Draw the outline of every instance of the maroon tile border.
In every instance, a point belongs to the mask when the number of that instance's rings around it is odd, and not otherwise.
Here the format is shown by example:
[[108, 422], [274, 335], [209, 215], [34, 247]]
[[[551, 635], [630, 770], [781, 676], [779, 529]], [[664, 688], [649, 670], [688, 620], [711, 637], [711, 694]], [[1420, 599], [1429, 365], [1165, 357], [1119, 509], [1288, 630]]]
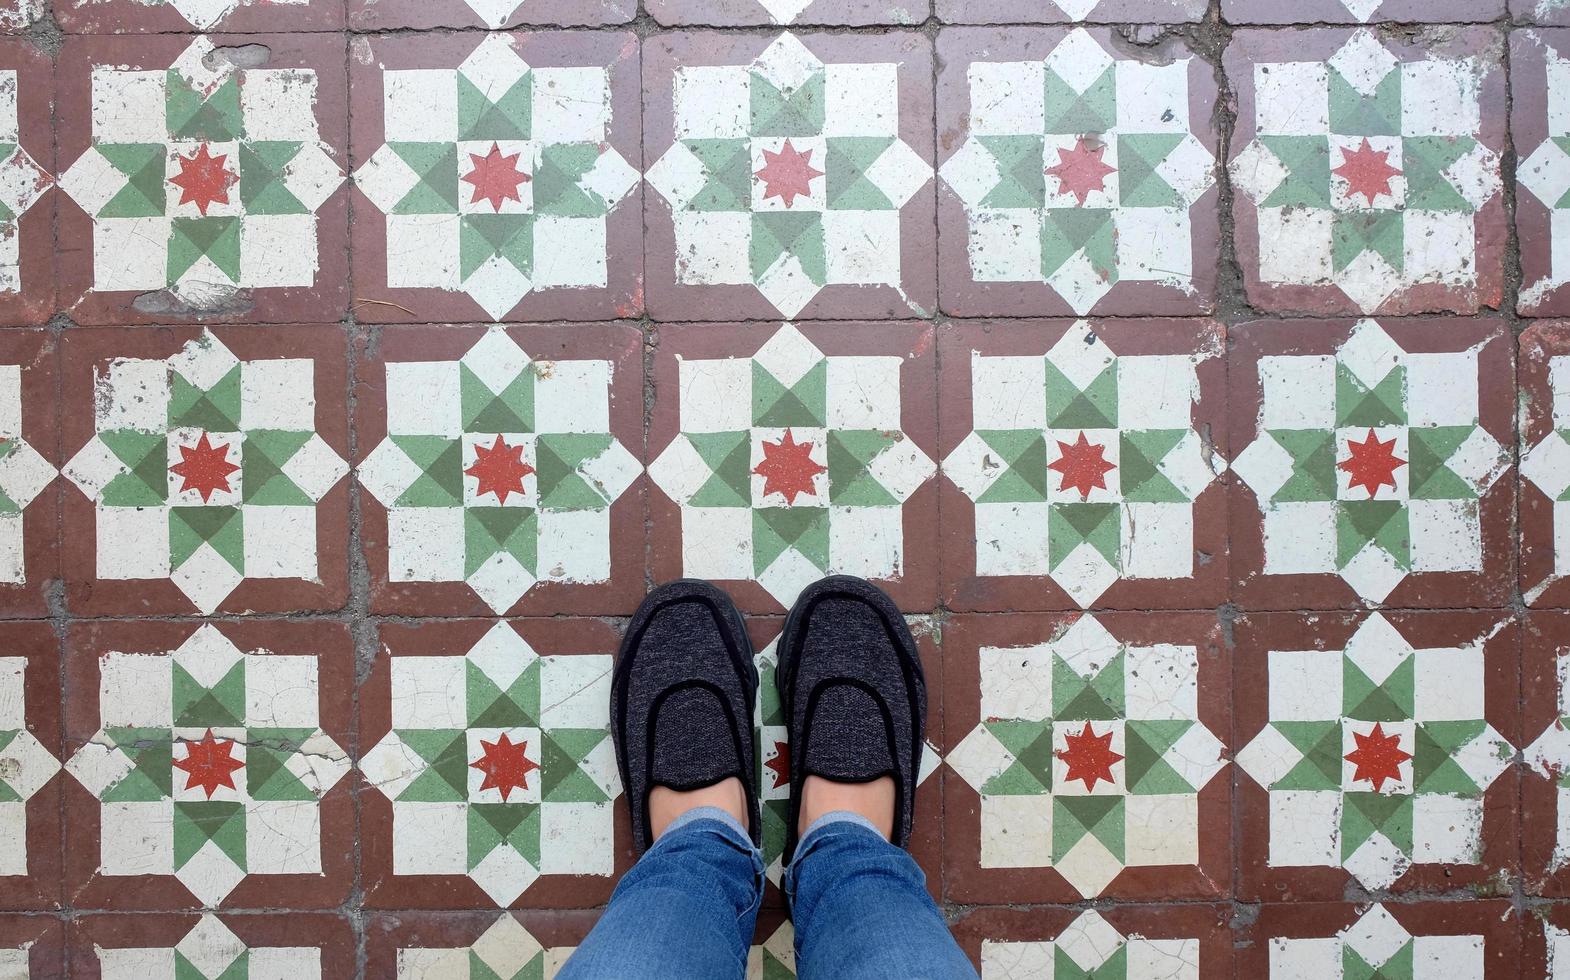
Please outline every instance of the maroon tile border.
[[[788, 22], [794, 24], [861, 26], [884, 25], [911, 26], [925, 21], [930, 15], [931, 0], [810, 0], [802, 11]], [[742, 26], [771, 26], [779, 23], [759, 0], [645, 0], [645, 9], [662, 26], [695, 25], [717, 27]]]
[[[936, 0], [937, 17], [946, 23], [1058, 23], [1075, 22], [1081, 19], [1054, 0]], [[1176, 24], [1201, 21], [1207, 9], [1206, 0], [1099, 0], [1083, 19], [1100, 23]]]
[[231, 11], [206, 28], [194, 24], [169, 3], [146, 3], [141, 0], [54, 0], [54, 15], [62, 30], [70, 33], [107, 34], [197, 33], [203, 30], [221, 30], [233, 33], [326, 31], [342, 29], [345, 23], [343, 0], [240, 0]]
[[[267, 947], [318, 947], [321, 952], [321, 978], [352, 977], [356, 972], [356, 940], [348, 920], [340, 915], [292, 911], [260, 915], [219, 915], [217, 919], [251, 949]], [[202, 919], [198, 914], [166, 914], [144, 915], [117, 914], [76, 918], [69, 926], [71, 977], [83, 980], [100, 980], [102, 974], [96, 948], [114, 949], [131, 947], [172, 948]]]
[[[1510, 35], [1511, 83], [1511, 134], [1519, 156], [1518, 174], [1525, 173], [1528, 160], [1555, 134], [1550, 132], [1548, 94], [1548, 61], [1570, 57], [1570, 31], [1547, 29], [1515, 31]], [[1539, 285], [1551, 280], [1555, 261], [1552, 223], [1554, 210], [1523, 185], [1518, 175], [1516, 198], [1516, 222], [1523, 282], [1518, 312], [1526, 316], [1561, 316], [1570, 314], [1570, 283], [1539, 291]], [[1565, 23], [1570, 23], [1570, 5], [1563, 5]], [[1570, 256], [1557, 256], [1560, 266], [1570, 260]]]
[[1509, 0], [1509, 13], [1514, 20], [1546, 25], [1570, 25], [1570, 6], [1555, 0]]
[[983, 942], [1043, 942], [1055, 940], [1084, 914], [1098, 914], [1125, 936], [1154, 940], [1198, 940], [1198, 978], [1233, 977], [1232, 909], [1222, 905], [1180, 905], [1124, 905], [1082, 912], [1060, 907], [1024, 908], [988, 907], [972, 910], [954, 923], [955, 938], [974, 963], [980, 964]]
[[[0, 292], [0, 326], [45, 324], [55, 312], [57, 260], [54, 235], [55, 212], [61, 192], [51, 187], [43, 191], [41, 196], [19, 219], [20, 292]], [[57, 176], [54, 147], [54, 66], [29, 40], [0, 38], [0, 68], [17, 72], [16, 101], [19, 145], [52, 180]]]
[[[24, 876], [0, 876], [0, 908], [7, 910], [31, 910], [58, 907], [62, 884], [62, 783], [71, 777], [59, 771], [28, 800], [26, 811], [28, 873]], [[61, 698], [59, 643], [50, 625], [42, 622], [0, 623], [0, 642], [5, 656], [24, 658], [24, 705], [28, 732], [61, 763]], [[9, 934], [0, 918], [0, 937]], [[0, 939], [0, 948], [7, 944]]]
[[1570, 611], [1534, 611], [1527, 616], [1522, 634], [1522, 748], [1527, 754], [1520, 776], [1522, 868], [1529, 894], [1559, 897], [1570, 895], [1570, 866], [1555, 867], [1554, 860], [1561, 824], [1558, 779], [1533, 763], [1531, 748], [1538, 739], [1549, 735], [1551, 729], [1562, 725], [1560, 707], [1563, 658], [1570, 656]]
[[[1570, 577], [1555, 578], [1570, 573], [1570, 569], [1556, 569], [1555, 522], [1555, 501], [1524, 474], [1520, 481], [1519, 521], [1520, 527], [1520, 587], [1527, 604], [1536, 607], [1570, 608]], [[1549, 373], [1551, 358], [1570, 356], [1570, 322], [1541, 321], [1530, 326], [1521, 336], [1517, 370], [1520, 413], [1519, 426], [1519, 451], [1523, 461], [1540, 442], [1555, 433], [1554, 400]]]
[[1233, 23], [1288, 24], [1342, 23], [1350, 25], [1375, 22], [1416, 22], [1423, 23], [1488, 22], [1505, 15], [1505, 0], [1384, 0], [1364, 19], [1352, 14], [1340, 0], [1294, 0], [1290, 3], [1279, 0], [1222, 0], [1222, 18]]
[[629, 23], [635, 17], [637, 0], [518, 0], [514, 11], [499, 25], [492, 25], [463, 0], [347, 0], [348, 25], [351, 30], [454, 28], [508, 28], [527, 25], [594, 26]]
[[[60, 468], [60, 434], [59, 361], [57, 341], [42, 330], [0, 331], [0, 363], [21, 364], [22, 438], [51, 465]], [[61, 500], [66, 480], [58, 475], [23, 511], [23, 554], [25, 582], [0, 584], [0, 617], [42, 617], [48, 614], [48, 590], [59, 578], [59, 527]]]
[[[1507, 900], [1463, 900], [1384, 904], [1384, 908], [1413, 936], [1478, 935], [1484, 937], [1485, 980], [1516, 980], [1518, 963], [1521, 949], [1521, 922]], [[1238, 977], [1269, 977], [1269, 959], [1274, 939], [1327, 938], [1356, 923], [1373, 906], [1348, 902], [1268, 904], [1261, 907], [1255, 920], [1241, 929], [1236, 945]]]
[[406, 948], [468, 948], [483, 935], [504, 915], [511, 915], [545, 948], [573, 948], [581, 943], [598, 919], [599, 913], [593, 910], [529, 910], [513, 912], [473, 912], [451, 913], [415, 912], [373, 912], [366, 915], [365, 977], [390, 978], [398, 975], [398, 950]]
[[[49, 917], [0, 914], [0, 949], [10, 948], [14, 949], [29, 944], [29, 969], [32, 977], [43, 978], [67, 977], [64, 939], [67, 926], [63, 921]], [[17, 980], [28, 980], [25, 975]]]

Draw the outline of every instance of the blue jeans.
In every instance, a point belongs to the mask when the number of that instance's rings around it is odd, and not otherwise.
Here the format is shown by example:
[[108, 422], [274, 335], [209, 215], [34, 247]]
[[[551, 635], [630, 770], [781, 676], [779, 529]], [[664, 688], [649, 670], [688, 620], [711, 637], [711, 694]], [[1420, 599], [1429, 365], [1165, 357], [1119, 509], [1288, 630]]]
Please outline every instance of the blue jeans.
[[[737, 822], [722, 810], [701, 807], [676, 820], [623, 878], [599, 922], [557, 975], [558, 980], [738, 980], [744, 976], [765, 880], [763, 857]], [[885, 840], [861, 817], [847, 813], [830, 813], [809, 827], [784, 878], [794, 923], [797, 976], [809, 980], [976, 980], [977, 974], [952, 937], [939, 910], [926, 891], [923, 872], [906, 852]]]

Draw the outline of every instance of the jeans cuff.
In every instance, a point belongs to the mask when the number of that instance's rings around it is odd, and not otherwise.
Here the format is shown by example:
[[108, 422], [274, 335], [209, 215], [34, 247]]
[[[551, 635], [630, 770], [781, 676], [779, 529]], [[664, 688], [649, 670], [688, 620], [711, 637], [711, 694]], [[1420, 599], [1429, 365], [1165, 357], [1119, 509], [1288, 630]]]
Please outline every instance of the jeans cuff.
[[799, 854], [815, 835], [834, 823], [848, 823], [862, 827], [881, 838], [882, 834], [870, 820], [861, 814], [850, 811], [830, 811], [813, 821], [802, 835], [797, 848]]
[[746, 829], [734, 815], [719, 807], [709, 806], [700, 806], [687, 811], [670, 823], [656, 844], [694, 823], [701, 821], [712, 821], [720, 823], [730, 831], [728, 835], [737, 843], [749, 850], [754, 848]]

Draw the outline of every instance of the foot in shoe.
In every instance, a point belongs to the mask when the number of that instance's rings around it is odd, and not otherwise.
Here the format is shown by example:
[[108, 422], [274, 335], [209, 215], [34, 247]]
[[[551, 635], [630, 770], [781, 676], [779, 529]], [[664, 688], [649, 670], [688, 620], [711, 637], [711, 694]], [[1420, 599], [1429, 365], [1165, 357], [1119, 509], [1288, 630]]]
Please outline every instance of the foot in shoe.
[[834, 812], [850, 812], [866, 817], [886, 840], [892, 837], [897, 796], [893, 777], [885, 776], [867, 782], [839, 782], [808, 774], [803, 783], [801, 810], [797, 831], [800, 836], [821, 816]]
[[[744, 828], [749, 826], [747, 799], [742, 783], [735, 777], [730, 777], [712, 785], [689, 791], [679, 791], [663, 786], [654, 786], [649, 793], [649, 818], [654, 839], [658, 839], [675, 820], [693, 809], [704, 807], [716, 807], [733, 816]], [[892, 782], [889, 795], [892, 802]]]

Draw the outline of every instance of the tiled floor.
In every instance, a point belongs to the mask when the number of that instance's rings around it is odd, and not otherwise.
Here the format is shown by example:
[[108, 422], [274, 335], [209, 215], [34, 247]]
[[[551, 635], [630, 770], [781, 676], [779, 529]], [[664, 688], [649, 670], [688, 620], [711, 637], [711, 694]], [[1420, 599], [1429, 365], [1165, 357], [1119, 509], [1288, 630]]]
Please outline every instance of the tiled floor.
[[985, 980], [1570, 980], [1570, 319], [1570, 230], [1570, 1], [1532, 0], [52, 0], [0, 2], [0, 978], [463, 980], [553, 976], [634, 859], [608, 728], [609, 669], [621, 627], [651, 583], [684, 575], [720, 581], [746, 611], [765, 685], [757, 716], [769, 886], [749, 975], [774, 980], [795, 974], [780, 879], [788, 756], [771, 669], [782, 615], [804, 585], [831, 571], [877, 579], [910, 616], [930, 676], [931, 714], [913, 850]]

